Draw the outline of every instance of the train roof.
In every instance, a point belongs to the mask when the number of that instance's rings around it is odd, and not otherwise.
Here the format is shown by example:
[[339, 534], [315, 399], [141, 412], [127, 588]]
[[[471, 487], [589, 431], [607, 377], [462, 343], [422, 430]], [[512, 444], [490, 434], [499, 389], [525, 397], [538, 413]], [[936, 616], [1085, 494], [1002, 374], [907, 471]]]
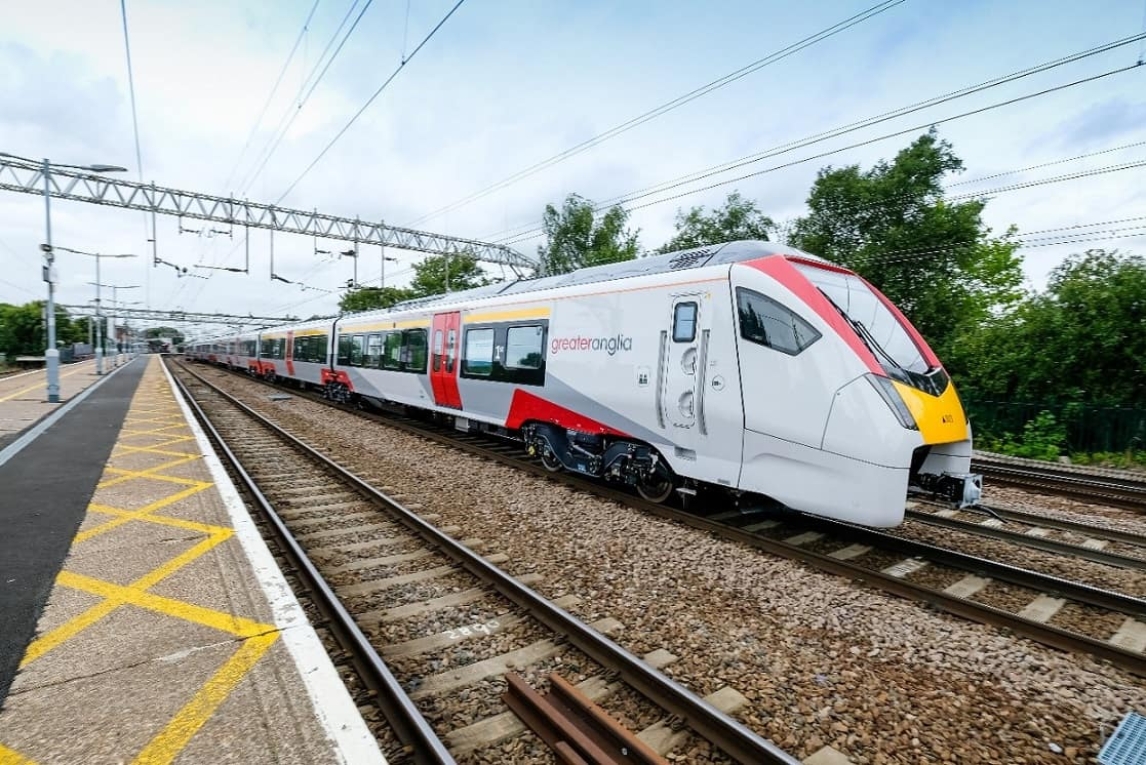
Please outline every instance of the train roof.
[[565, 274], [493, 284], [464, 291], [413, 299], [395, 304], [389, 311], [418, 310], [440, 305], [480, 298], [502, 296], [679, 271], [752, 260], [771, 255], [798, 255], [803, 258], [828, 263], [825, 259], [782, 244], [756, 240], [741, 240], [643, 257], [636, 259], [581, 269]]

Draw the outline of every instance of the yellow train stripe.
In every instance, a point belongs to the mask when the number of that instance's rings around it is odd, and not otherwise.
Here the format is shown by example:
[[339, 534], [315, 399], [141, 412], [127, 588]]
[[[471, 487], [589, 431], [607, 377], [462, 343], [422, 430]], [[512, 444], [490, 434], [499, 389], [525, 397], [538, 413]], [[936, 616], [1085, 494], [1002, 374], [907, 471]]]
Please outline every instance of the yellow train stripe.
[[549, 318], [552, 310], [546, 306], [510, 310], [492, 311], [463, 315], [463, 323], [481, 323]]
[[155, 765], [172, 762], [191, 739], [215, 712], [239, 683], [279, 637], [278, 631], [246, 640], [235, 654], [220, 668], [182, 709], [174, 716], [164, 728], [140, 753], [133, 762], [137, 765]]

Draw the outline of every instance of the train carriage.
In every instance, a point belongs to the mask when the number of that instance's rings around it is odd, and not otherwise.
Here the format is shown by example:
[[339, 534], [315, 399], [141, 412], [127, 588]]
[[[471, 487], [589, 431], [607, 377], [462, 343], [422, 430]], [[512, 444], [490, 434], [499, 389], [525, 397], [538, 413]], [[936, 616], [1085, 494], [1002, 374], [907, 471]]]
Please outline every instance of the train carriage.
[[256, 357], [242, 363], [264, 375], [270, 363], [276, 376], [323, 388], [331, 398], [388, 401], [433, 412], [463, 429], [483, 429], [519, 437], [549, 470], [570, 470], [629, 484], [655, 502], [713, 487], [750, 502], [763, 496], [803, 511], [875, 526], [900, 524], [909, 483], [942, 494], [963, 506], [978, 501], [980, 481], [970, 473], [971, 430], [955, 391], [938, 358], [895, 306], [860, 276], [815, 256], [768, 242], [736, 242], [402, 303], [391, 309], [259, 332]]

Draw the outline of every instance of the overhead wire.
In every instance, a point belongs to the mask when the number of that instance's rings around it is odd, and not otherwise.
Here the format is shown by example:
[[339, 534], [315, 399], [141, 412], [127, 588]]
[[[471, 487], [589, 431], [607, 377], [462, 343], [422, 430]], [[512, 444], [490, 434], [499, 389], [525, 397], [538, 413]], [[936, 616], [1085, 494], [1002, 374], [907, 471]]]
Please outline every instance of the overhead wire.
[[[660, 204], [805, 163], [821, 159], [851, 150], [987, 112], [1140, 68], [1140, 64], [1132, 64], [1066, 83], [1008, 99], [937, 120], [930, 121], [867, 139], [735, 177], [637, 205], [628, 204], [661, 192], [651, 191], [636, 193], [619, 202], [628, 212]], [[509, 246], [532, 238], [544, 230], [540, 227], [535, 227], [525, 231], [508, 235], [491, 241]], [[606, 209], [606, 205], [596, 205], [593, 210], [597, 212]]]
[[235, 174], [238, 170], [277, 92], [295, 55], [307, 32], [310, 24], [321, 0], [314, 0], [310, 10], [290, 51], [255, 121], [235, 163], [223, 185], [225, 189], [229, 189]]
[[339, 36], [360, 0], [354, 0], [317, 60], [307, 79], [300, 88], [297, 105], [292, 104], [280, 119], [272, 138], [256, 160], [256, 164], [240, 183], [242, 193], [246, 193], [262, 173], [297, 117], [321, 81], [374, 0], [368, 0], [350, 27], [342, 37], [335, 52], [323, 63], [324, 59]]
[[414, 50], [408, 56], [403, 58], [399, 65], [363, 105], [337, 133], [315, 158], [276, 200], [275, 204], [281, 203], [297, 185], [308, 174], [376, 99], [398, 75], [403, 69], [436, 34], [440, 29], [466, 0], [459, 0], [422, 40]]
[[[697, 170], [675, 178], [604, 200], [596, 208], [601, 209], [683, 186], [770, 158], [841, 136], [897, 118], [981, 92], [1037, 74], [1108, 52], [1146, 38], [1146, 33], [1127, 37], [1087, 49], [932, 97], [785, 143], [740, 158]], [[532, 230], [533, 223], [517, 225], [501, 238], [515, 238], [519, 231]], [[484, 238], [490, 238], [498, 234], [489, 234]]]
[[[126, 0], [121, 0], [121, 13], [129, 88], [138, 181], [143, 184], [143, 168], [135, 89], [126, 6]], [[145, 304], [150, 306], [150, 268], [145, 266]], [[145, 240], [149, 229], [148, 217], [144, 213], [143, 218]], [[155, 232], [151, 230], [151, 236], [155, 237]]]
[[583, 152], [697, 99], [782, 60], [880, 14], [900, 4], [906, 0], [885, 0], [865, 10], [802, 39], [751, 63], [632, 118], [539, 162], [516, 172], [488, 186], [418, 218], [407, 225], [413, 226], [442, 213], [458, 209]]

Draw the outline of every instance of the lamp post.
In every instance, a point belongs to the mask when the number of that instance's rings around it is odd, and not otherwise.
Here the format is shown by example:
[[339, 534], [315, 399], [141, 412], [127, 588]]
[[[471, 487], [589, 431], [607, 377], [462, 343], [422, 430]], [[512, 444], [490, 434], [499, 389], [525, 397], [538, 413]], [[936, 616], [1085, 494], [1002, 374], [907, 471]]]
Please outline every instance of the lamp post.
[[[57, 250], [96, 258], [96, 297], [95, 301], [96, 309], [96, 323], [100, 325], [101, 313], [100, 286], [100, 258], [130, 258], [137, 257], [133, 254], [110, 254], [86, 252], [58, 246]], [[102, 344], [97, 344], [95, 348], [96, 370], [97, 375], [103, 375], [103, 353]], [[99, 338], [99, 332], [97, 332], [97, 341]]]
[[[54, 165], [45, 157], [41, 162], [44, 185], [46, 240], [41, 246], [41, 250], [44, 254], [43, 277], [48, 286], [47, 321], [48, 341], [45, 355], [47, 375], [47, 395], [49, 403], [59, 403], [59, 352], [56, 346], [54, 288], [55, 277], [54, 258], [51, 240], [50, 201], [50, 168]], [[112, 165], [96, 164], [82, 166], [61, 164], [57, 164], [56, 167], [90, 171], [94, 173], [115, 172], [125, 172], [126, 168]], [[0, 156], [19, 160], [35, 165], [35, 160], [0, 152]]]
[[118, 343], [115, 326], [116, 318], [115, 313], [119, 303], [117, 298], [118, 294], [118, 289], [132, 289], [139, 288], [141, 285], [115, 285], [95, 283], [89, 283], [98, 288], [102, 287], [112, 289], [113, 293], [112, 305], [113, 303], [112, 314], [109, 318], [110, 326], [110, 334], [113, 341], [117, 343], [117, 349], [115, 358], [113, 362], [113, 367], [118, 366]]

